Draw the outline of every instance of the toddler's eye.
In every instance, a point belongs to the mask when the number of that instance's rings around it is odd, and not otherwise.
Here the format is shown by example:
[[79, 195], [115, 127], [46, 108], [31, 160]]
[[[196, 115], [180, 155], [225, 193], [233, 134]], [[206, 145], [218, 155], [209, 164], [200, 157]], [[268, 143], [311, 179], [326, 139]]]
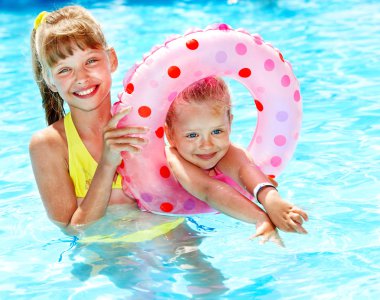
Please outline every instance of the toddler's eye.
[[195, 133], [190, 133], [185, 136], [188, 138], [196, 138], [198, 135]]
[[222, 130], [218, 129], [216, 129], [212, 131], [212, 134], [217, 135], [222, 133]]
[[88, 60], [88, 64], [91, 64], [97, 62], [97, 59], [93, 58]]

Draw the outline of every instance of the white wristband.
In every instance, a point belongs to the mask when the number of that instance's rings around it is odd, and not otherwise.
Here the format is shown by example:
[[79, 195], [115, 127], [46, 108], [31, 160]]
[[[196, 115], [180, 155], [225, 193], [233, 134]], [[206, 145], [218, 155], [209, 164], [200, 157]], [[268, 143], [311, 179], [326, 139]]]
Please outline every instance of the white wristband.
[[258, 199], [258, 195], [261, 190], [266, 187], [273, 187], [277, 192], [277, 188], [272, 184], [268, 182], [263, 182], [265, 183], [260, 183], [254, 188], [253, 193], [255, 199], [259, 202], [261, 202]]

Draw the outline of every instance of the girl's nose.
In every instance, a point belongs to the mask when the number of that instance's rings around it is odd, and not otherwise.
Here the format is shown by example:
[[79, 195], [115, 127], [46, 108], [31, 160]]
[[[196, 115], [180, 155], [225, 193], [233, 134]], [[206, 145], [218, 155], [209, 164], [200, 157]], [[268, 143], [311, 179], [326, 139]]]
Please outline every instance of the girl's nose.
[[77, 71], [76, 78], [76, 82], [77, 84], [82, 86], [83, 85], [87, 83], [88, 79], [88, 75], [86, 71], [82, 68]]

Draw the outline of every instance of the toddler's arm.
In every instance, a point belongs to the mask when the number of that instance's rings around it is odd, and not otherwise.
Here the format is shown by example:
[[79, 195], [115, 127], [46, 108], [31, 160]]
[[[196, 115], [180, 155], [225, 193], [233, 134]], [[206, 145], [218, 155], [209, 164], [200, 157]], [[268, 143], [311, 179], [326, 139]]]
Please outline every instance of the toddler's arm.
[[254, 203], [249, 200], [227, 184], [214, 179], [198, 167], [190, 163], [181, 157], [175, 148], [167, 147], [166, 151], [168, 162], [174, 175], [183, 187], [185, 189], [194, 196], [201, 200], [206, 202], [217, 210], [242, 221], [256, 224], [256, 234], [252, 236], [253, 238], [261, 236], [263, 242], [270, 240], [282, 246], [282, 242], [274, 226], [265, 212]]
[[[262, 204], [269, 216], [272, 222], [280, 229], [287, 232], [308, 233], [302, 226], [304, 220], [308, 221], [308, 215], [303, 210], [288, 202], [282, 199], [280, 195], [274, 187], [266, 186], [259, 191], [256, 200]], [[232, 144], [228, 152], [218, 164], [218, 168], [224, 173], [228, 175], [241, 185], [248, 191], [253, 194], [255, 188], [259, 183], [270, 182], [265, 174], [258, 168], [245, 150], [233, 145]]]

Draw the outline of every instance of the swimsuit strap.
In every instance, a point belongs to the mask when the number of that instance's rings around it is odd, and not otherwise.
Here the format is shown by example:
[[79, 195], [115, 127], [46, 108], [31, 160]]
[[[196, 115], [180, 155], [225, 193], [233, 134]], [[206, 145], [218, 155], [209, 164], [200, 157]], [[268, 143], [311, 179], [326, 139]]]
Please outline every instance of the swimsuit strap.
[[[64, 124], [66, 135], [67, 142], [68, 146], [69, 166], [69, 173], [74, 185], [75, 189], [75, 193], [78, 198], [84, 198], [88, 190], [96, 170], [98, 164], [95, 160], [91, 155], [80, 137], [78, 132], [72, 119], [71, 113], [68, 113], [64, 119]], [[113, 188], [121, 188], [121, 177], [120, 174], [117, 178], [116, 182], [113, 183]]]

